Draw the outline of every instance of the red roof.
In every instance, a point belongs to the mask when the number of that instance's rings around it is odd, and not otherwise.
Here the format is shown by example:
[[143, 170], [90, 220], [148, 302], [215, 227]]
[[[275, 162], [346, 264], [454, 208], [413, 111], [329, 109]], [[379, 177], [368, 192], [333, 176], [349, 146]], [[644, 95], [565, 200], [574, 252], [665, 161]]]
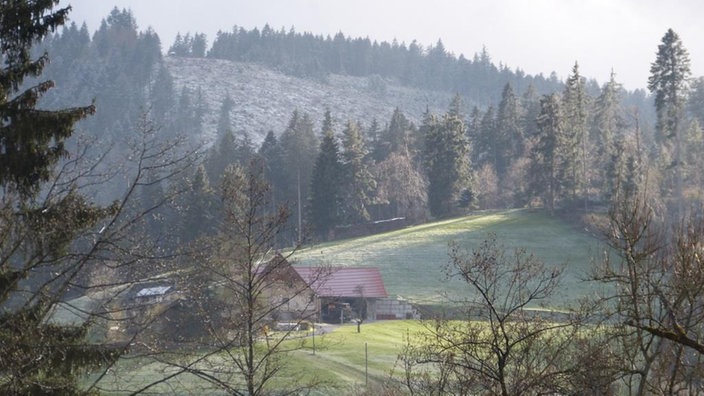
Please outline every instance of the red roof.
[[378, 268], [368, 267], [339, 267], [322, 270], [316, 267], [293, 267], [305, 282], [310, 285], [317, 295], [321, 297], [368, 297], [377, 298], [388, 297]]

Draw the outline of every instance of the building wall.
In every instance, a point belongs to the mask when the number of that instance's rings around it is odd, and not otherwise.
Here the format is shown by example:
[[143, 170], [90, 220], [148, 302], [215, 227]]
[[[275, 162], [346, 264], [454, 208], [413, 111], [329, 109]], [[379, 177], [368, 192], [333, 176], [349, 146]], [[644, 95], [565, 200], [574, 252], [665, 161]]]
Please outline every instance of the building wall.
[[389, 319], [420, 319], [420, 315], [408, 301], [400, 298], [387, 298], [383, 299], [376, 300], [376, 319], [380, 320]]

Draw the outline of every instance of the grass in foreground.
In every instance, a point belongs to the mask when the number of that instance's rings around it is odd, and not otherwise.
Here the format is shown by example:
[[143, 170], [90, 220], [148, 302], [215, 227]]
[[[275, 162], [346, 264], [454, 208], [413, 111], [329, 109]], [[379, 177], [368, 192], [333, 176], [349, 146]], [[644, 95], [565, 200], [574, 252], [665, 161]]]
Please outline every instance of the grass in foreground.
[[[413, 335], [424, 329], [420, 321], [379, 321], [362, 324], [360, 334], [353, 323], [342, 326], [326, 326], [329, 332], [315, 337], [316, 347], [313, 351], [313, 338], [307, 337], [301, 347], [301, 339], [293, 339], [287, 342], [287, 347], [300, 348], [284, 355], [285, 367], [270, 383], [271, 389], [285, 388], [290, 385], [303, 383], [314, 378], [323, 382], [324, 386], [317, 388], [314, 394], [325, 395], [333, 393], [338, 394], [352, 394], [354, 389], [362, 389], [367, 379], [371, 385], [384, 383], [395, 369], [396, 360], [405, 342], [404, 337], [408, 334]], [[178, 370], [147, 357], [131, 357], [129, 355], [122, 358], [118, 364], [100, 383], [106, 394], [115, 395], [129, 394], [142, 387], [160, 379], [165, 378]], [[171, 394], [198, 395], [207, 390], [207, 394], [223, 394], [201, 379], [189, 374], [181, 374], [149, 390], [146, 394]], [[210, 360], [214, 368], [219, 364], [228, 364], [228, 360], [224, 355]], [[192, 360], [197, 352], [173, 351], [184, 354], [184, 362]], [[365, 343], [368, 354], [368, 377], [365, 368]]]

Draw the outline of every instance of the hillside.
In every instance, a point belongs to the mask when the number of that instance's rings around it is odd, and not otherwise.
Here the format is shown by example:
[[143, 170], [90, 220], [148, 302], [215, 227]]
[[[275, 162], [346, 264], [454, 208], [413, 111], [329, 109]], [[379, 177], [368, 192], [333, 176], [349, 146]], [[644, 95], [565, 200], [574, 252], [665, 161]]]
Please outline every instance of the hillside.
[[186, 87], [195, 93], [201, 87], [210, 111], [206, 117], [204, 128], [207, 138], [212, 139], [215, 132], [218, 111], [224, 99], [229, 95], [235, 104], [231, 117], [236, 132], [246, 131], [255, 142], [260, 142], [269, 130], [280, 133], [285, 129], [294, 109], [307, 113], [319, 124], [327, 107], [331, 110], [338, 126], [350, 120], [358, 120], [366, 126], [375, 118], [382, 124], [388, 120], [396, 107], [400, 108], [410, 120], [417, 122], [425, 110], [444, 112], [451, 101], [452, 93], [410, 88], [378, 77], [359, 77], [330, 74], [323, 80], [295, 77], [258, 64], [207, 58], [192, 58], [169, 56], [163, 61], [173, 78], [176, 93]]
[[326, 264], [336, 266], [374, 266], [380, 269], [389, 296], [400, 296], [419, 303], [431, 303], [445, 300], [446, 296], [466, 296], [466, 286], [456, 280], [447, 283], [443, 278], [443, 266], [448, 263], [448, 242], [456, 241], [470, 250], [486, 239], [488, 233], [495, 233], [499, 241], [508, 249], [525, 248], [547, 264], [553, 266], [565, 267], [562, 297], [566, 300], [573, 300], [587, 294], [590, 286], [582, 281], [590, 270], [591, 257], [595, 257], [603, 248], [596, 237], [544, 212], [525, 209], [484, 213], [412, 227], [391, 232], [313, 246], [296, 252], [294, 258], [299, 265]]

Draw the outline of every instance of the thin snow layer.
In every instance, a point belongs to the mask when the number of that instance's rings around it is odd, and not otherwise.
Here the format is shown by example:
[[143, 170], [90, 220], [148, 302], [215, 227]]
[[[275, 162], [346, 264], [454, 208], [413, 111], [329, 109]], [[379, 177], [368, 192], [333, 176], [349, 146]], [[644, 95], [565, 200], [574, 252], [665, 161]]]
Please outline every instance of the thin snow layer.
[[219, 112], [223, 100], [229, 95], [235, 104], [231, 117], [233, 130], [238, 133], [246, 132], [255, 143], [261, 142], [268, 131], [272, 130], [278, 135], [284, 131], [294, 110], [308, 114], [314, 122], [318, 132], [326, 108], [331, 111], [337, 132], [341, 131], [348, 120], [359, 121], [366, 129], [375, 118], [382, 128], [390, 119], [395, 108], [399, 107], [406, 117], [417, 124], [426, 108], [436, 113], [445, 112], [452, 98], [451, 93], [414, 89], [377, 77], [355, 77], [339, 75], [330, 75], [318, 80], [294, 77], [256, 64], [214, 59], [197, 58], [165, 57], [165, 63], [173, 77], [176, 92], [180, 93], [184, 86], [190, 88], [194, 101], [197, 90], [201, 89], [209, 110], [205, 123], [205, 141], [213, 142]]

